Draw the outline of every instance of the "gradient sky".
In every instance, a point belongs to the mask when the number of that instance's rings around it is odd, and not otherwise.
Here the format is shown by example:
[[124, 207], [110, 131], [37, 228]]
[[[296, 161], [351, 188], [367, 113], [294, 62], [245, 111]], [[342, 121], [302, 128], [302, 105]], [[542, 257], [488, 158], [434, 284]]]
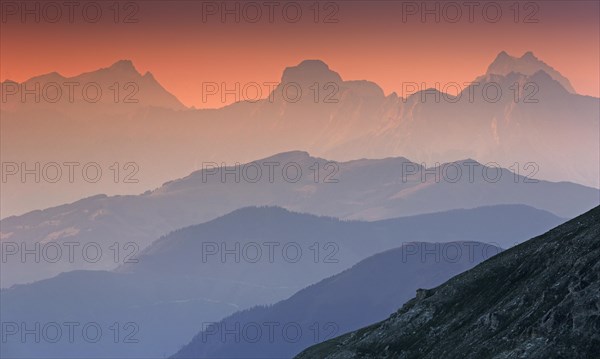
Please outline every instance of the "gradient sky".
[[[401, 91], [403, 82], [424, 82], [428, 84], [470, 81], [482, 74], [500, 51], [504, 50], [516, 57], [529, 50], [568, 78], [578, 93], [600, 97], [600, 26], [600, 7], [598, 1], [499, 1], [486, 7], [491, 20], [495, 15], [494, 4], [500, 4], [502, 15], [495, 24], [482, 15], [484, 2], [475, 8], [472, 23], [463, 0], [456, 2], [463, 13], [459, 21], [451, 24], [443, 15], [444, 2], [426, 2], [429, 7], [440, 6], [440, 22], [436, 23], [432, 14], [423, 23], [420, 18], [423, 2], [381, 1], [354, 1], [320, 2], [319, 23], [314, 22], [314, 1], [298, 1], [303, 15], [297, 23], [286, 22], [281, 11], [286, 2], [278, 0], [272, 23], [268, 20], [268, 8], [261, 6], [262, 16], [256, 23], [247, 22], [242, 15], [240, 23], [236, 23], [232, 14], [223, 23], [218, 15], [205, 15], [207, 6], [223, 7], [223, 2], [161, 1], [140, 2], [135, 17], [137, 23], [122, 23], [124, 15], [136, 9], [120, 2], [119, 23], [114, 23], [113, 1], [98, 1], [103, 11], [98, 23], [85, 22], [80, 6], [74, 13], [74, 23], [69, 23], [68, 8], [62, 7], [62, 18], [56, 23], [48, 23], [43, 16], [37, 24], [32, 14], [22, 23], [19, 13], [13, 16], [10, 3], [21, 6], [21, 2], [2, 1], [2, 18], [0, 24], [0, 80], [23, 81], [34, 76], [54, 71], [70, 76], [108, 66], [120, 59], [131, 59], [140, 73], [151, 71], [159, 82], [188, 106], [205, 107], [221, 107], [220, 101], [203, 103], [201, 93], [202, 81], [234, 83], [279, 81], [283, 70], [306, 59], [321, 59], [346, 80], [368, 79], [379, 84], [387, 94]], [[413, 3], [420, 7], [415, 15], [409, 15], [403, 22], [403, 15]], [[323, 23], [324, 16], [336, 10], [337, 23]], [[245, 2], [229, 1], [227, 6], [244, 8]], [[448, 17], [454, 17], [455, 9], [447, 5]], [[38, 3], [42, 12], [44, 2], [28, 2], [32, 8]], [[523, 23], [528, 13], [536, 23]], [[519, 8], [519, 21], [515, 24], [515, 5]], [[288, 15], [294, 16], [293, 4], [287, 6]], [[48, 17], [54, 16], [55, 9], [47, 8]], [[247, 7], [249, 16], [254, 16], [253, 7]]]

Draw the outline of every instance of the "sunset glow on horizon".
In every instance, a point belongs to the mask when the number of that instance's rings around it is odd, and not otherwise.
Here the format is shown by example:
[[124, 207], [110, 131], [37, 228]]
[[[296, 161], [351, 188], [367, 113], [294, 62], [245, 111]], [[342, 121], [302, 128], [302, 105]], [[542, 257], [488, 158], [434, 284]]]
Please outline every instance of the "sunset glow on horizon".
[[[55, 12], [40, 5], [40, 22], [36, 23], [35, 14], [26, 15], [23, 23], [22, 8], [9, 8], [3, 0], [0, 63], [0, 80], [24, 81], [32, 77], [56, 71], [68, 77], [110, 66], [120, 59], [130, 59], [140, 73], [151, 72], [162, 86], [187, 106], [202, 108], [222, 107], [233, 100], [202, 99], [202, 82], [224, 83], [229, 86], [251, 82], [279, 82], [284, 69], [307, 59], [321, 59], [346, 80], [367, 80], [377, 83], [387, 95], [394, 92], [401, 96], [404, 82], [426, 83], [426, 87], [434, 87], [436, 83], [468, 83], [483, 74], [501, 50], [517, 58], [529, 51], [568, 78], [578, 93], [598, 97], [600, 92], [598, 4], [592, 1], [568, 2], [539, 3], [538, 8], [527, 7], [528, 2], [501, 2], [502, 17], [492, 23], [495, 9], [490, 7], [485, 15], [481, 10], [484, 5], [474, 9], [470, 22], [468, 8], [460, 2], [462, 14], [460, 21], [451, 22], [456, 16], [456, 9], [440, 7], [437, 14], [409, 7], [422, 2], [321, 2], [317, 9], [312, 2], [298, 2], [303, 16], [296, 22], [289, 21], [295, 8], [288, 5], [286, 15], [281, 10], [288, 2], [279, 2], [273, 9], [271, 23], [267, 9], [244, 8], [244, 3], [227, 2], [229, 7], [223, 10], [220, 2], [158, 1], [139, 3], [139, 8], [129, 8], [124, 1], [116, 13], [110, 2], [102, 2], [103, 17], [96, 23], [86, 22], [79, 11], [74, 11], [73, 23], [69, 23], [67, 8], [57, 23], [46, 22]], [[250, 22], [256, 11], [262, 11], [259, 21]], [[124, 23], [127, 17], [138, 22]], [[115, 15], [121, 21], [115, 24]]]

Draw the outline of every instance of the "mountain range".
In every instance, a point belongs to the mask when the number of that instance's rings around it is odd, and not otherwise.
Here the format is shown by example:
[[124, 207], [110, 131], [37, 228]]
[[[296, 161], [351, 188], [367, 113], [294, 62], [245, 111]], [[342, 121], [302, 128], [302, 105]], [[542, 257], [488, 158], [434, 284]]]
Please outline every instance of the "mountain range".
[[[1, 147], [4, 162], [25, 163], [31, 169], [37, 161], [42, 165], [53, 162], [79, 162], [76, 181], [67, 181], [67, 168], [63, 168], [63, 178], [55, 183], [21, 181], [18, 174], [2, 182], [6, 193], [1, 204], [2, 217], [69, 202], [98, 193], [119, 194], [140, 193], [173, 179], [184, 177], [209, 161], [231, 165], [298, 149], [308, 151], [316, 156], [341, 161], [369, 158], [406, 157], [426, 167], [471, 158], [481, 163], [496, 163], [505, 168], [539, 179], [574, 182], [598, 188], [599, 162], [597, 147], [599, 142], [599, 99], [576, 94], [565, 77], [529, 52], [518, 59], [502, 52], [472, 85], [441, 84], [437, 90], [419, 85], [416, 93], [386, 95], [377, 84], [367, 81], [348, 81], [322, 61], [308, 60], [284, 70], [279, 84], [267, 98], [254, 102], [242, 101], [216, 109], [185, 108], [176, 98], [161, 87], [151, 74], [140, 75], [130, 61], [120, 61], [110, 67], [67, 79], [83, 82], [94, 81], [112, 97], [111, 82], [138, 84], [137, 103], [116, 103], [112, 100], [96, 103], [77, 101], [73, 103], [21, 103], [17, 94], [1, 105]], [[87, 183], [79, 172], [87, 163], [98, 163], [105, 175], [96, 183]], [[48, 74], [28, 81], [41, 83], [65, 81], [60, 74]], [[287, 91], [290, 84], [301, 87], [304, 96], [292, 101]], [[122, 171], [115, 182], [112, 167], [116, 162]], [[122, 180], [133, 171], [135, 182]], [[122, 168], [132, 162], [137, 170]], [[451, 96], [443, 91], [460, 90]], [[129, 93], [130, 89], [122, 89], [120, 96]], [[314, 83], [321, 86], [317, 95]]]
[[[347, 219], [376, 220], [451, 210], [503, 204], [522, 204], [550, 212], [559, 217], [568, 219], [597, 205], [600, 190], [569, 183], [537, 182], [504, 169], [490, 168], [472, 161], [455, 162], [449, 165], [426, 169], [404, 158], [389, 158], [381, 160], [363, 160], [335, 163], [299, 151], [280, 154], [252, 162], [263, 170], [263, 176], [257, 181], [248, 180], [255, 175], [248, 171], [248, 178], [242, 178], [242, 166], [237, 167], [239, 184], [235, 177], [236, 167], [210, 168], [195, 172], [184, 178], [166, 183], [158, 189], [135, 196], [94, 196], [73, 203], [0, 220], [2, 251], [8, 257], [3, 262], [4, 271], [0, 272], [2, 287], [51, 277], [62, 272], [79, 269], [110, 270], [122, 263], [124, 254], [138, 254], [159, 237], [180, 228], [204, 222], [246, 206], [281, 206], [290, 210]], [[54, 251], [53, 247], [60, 246], [64, 254], [56, 261], [21, 260], [22, 247]], [[95, 262], [81, 260], [81, 251], [89, 246], [100, 247], [104, 254]], [[302, 175], [296, 182], [283, 175], [283, 168], [291, 163], [302, 171]], [[79, 260], [69, 261], [67, 243], [78, 243]], [[115, 261], [114, 243], [124, 253]], [[270, 177], [268, 163], [275, 167], [276, 171]], [[456, 168], [461, 168], [462, 175], [456, 178]], [[294, 168], [290, 167], [290, 176], [294, 176]]]
[[[413, 265], [424, 270], [422, 283], [416, 278], [406, 286], [408, 293], [399, 286], [396, 298], [404, 298], [412, 293], [415, 286], [437, 283], [482, 259], [498, 253], [500, 246], [507, 247], [547, 230], [564, 221], [550, 213], [519, 205], [504, 205], [465, 210], [459, 210], [372, 222], [344, 221], [334, 218], [295, 213], [276, 207], [245, 208], [208, 222], [175, 231], [159, 239], [135, 257], [135, 262], [122, 265], [114, 271], [72, 271], [29, 284], [14, 285], [0, 291], [0, 313], [5, 323], [25, 323], [27, 329], [36, 324], [78, 322], [82, 327], [88, 323], [98, 323], [105, 333], [113, 334], [109, 328], [116, 322], [121, 326], [133, 322], [137, 331], [138, 345], [113, 342], [112, 335], [106, 334], [99, 343], [93, 345], [80, 339], [76, 342], [20, 341], [20, 335], [11, 335], [9, 342], [2, 345], [2, 356], [29, 358], [129, 357], [135, 358], [174, 354], [202, 329], [202, 323], [217, 322], [226, 316], [257, 305], [268, 305], [287, 298], [306, 287], [345, 270], [372, 255], [403, 246], [407, 261], [388, 268], [407, 268]], [[456, 247], [441, 244], [455, 241], [480, 243], [472, 249], [481, 253], [476, 257], [464, 256], [455, 264]], [[372, 313], [359, 321], [344, 324], [345, 331], [381, 319], [381, 312], [374, 309]], [[416, 242], [431, 242], [423, 247], [414, 247]], [[364, 297], [364, 303], [378, 304], [370, 301], [375, 297]], [[338, 279], [343, 282], [346, 275], [342, 274]]]
[[506, 76], [512, 72], [519, 73], [530, 76], [539, 71], [542, 71], [551, 76], [553, 80], [559, 82], [564, 89], [573, 94], [577, 94], [569, 80], [553, 68], [537, 58], [531, 51], [526, 52], [520, 58], [512, 57], [504, 51], [502, 51], [488, 68], [486, 74], [494, 74]]
[[[214, 109], [187, 108], [148, 72], [142, 75], [129, 60], [70, 78], [54, 72], [21, 82], [1, 82], [0, 135], [2, 195], [0, 202], [0, 292], [3, 341], [0, 356], [26, 358], [139, 357], [274, 357], [329, 358], [588, 357], [600, 350], [598, 280], [600, 190], [600, 98], [579, 95], [565, 76], [529, 52], [518, 58], [501, 52], [482, 75], [465, 84], [401, 84], [402, 94], [387, 94], [374, 82], [347, 80], [321, 60], [306, 60], [286, 69], [264, 99], [237, 102]], [[247, 337], [267, 322], [287, 329], [278, 336]], [[75, 324], [75, 336], [48, 338], [67, 325]], [[304, 334], [297, 340], [289, 340], [289, 327]], [[89, 341], [90, 324], [101, 338]]]
[[[70, 77], [66, 77], [56, 72], [34, 77], [22, 83], [7, 80], [0, 84], [4, 95], [2, 103], [3, 110], [8, 112], [29, 111], [40, 109], [79, 116], [84, 116], [90, 112], [123, 113], [128, 114], [140, 108], [151, 107], [157, 107], [175, 110], [182, 110], [187, 109], [174, 95], [165, 90], [149, 71], [144, 74], [139, 73], [131, 60], [120, 60], [108, 67]], [[39, 96], [35, 97], [36, 92]]]

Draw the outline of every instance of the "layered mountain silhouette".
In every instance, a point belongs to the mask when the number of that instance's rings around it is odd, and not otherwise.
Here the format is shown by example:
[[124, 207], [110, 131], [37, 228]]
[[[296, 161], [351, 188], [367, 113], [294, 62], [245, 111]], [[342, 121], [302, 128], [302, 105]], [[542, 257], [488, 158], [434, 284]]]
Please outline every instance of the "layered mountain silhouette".
[[600, 352], [600, 281], [598, 275], [600, 269], [600, 206], [542, 235], [501, 253], [470, 270], [433, 289], [417, 291], [417, 296], [384, 321], [347, 334], [310, 348], [296, 358], [482, 358], [555, 358], [593, 358]]
[[[498, 247], [478, 242], [460, 242], [438, 243], [414, 242], [370, 257], [343, 272], [303, 289], [289, 298], [270, 306], [262, 306], [238, 312], [218, 322], [205, 324], [203, 330], [187, 345], [172, 357], [175, 358], [290, 358], [305, 348], [338, 335], [384, 319], [402, 303], [410, 299], [418, 288], [437, 286], [452, 276], [461, 273], [502, 250]], [[238, 335], [226, 334], [240, 327]], [[275, 329], [269, 331], [269, 324]]]
[[34, 77], [21, 83], [8, 80], [0, 84], [3, 94], [2, 109], [7, 112], [24, 111], [29, 112], [36, 109], [61, 113], [67, 115], [81, 116], [80, 120], [85, 120], [86, 115], [95, 115], [99, 113], [112, 114], [116, 113], [129, 114], [142, 107], [158, 107], [176, 110], [187, 109], [175, 96], [163, 88], [150, 72], [143, 74], [139, 73], [130, 60], [120, 60], [108, 67], [71, 77], [66, 77], [56, 72]]
[[[256, 102], [242, 101], [217, 109], [186, 109], [148, 74], [141, 76], [129, 61], [121, 61], [111, 67], [75, 77], [81, 81], [93, 80], [108, 86], [115, 81], [139, 82], [139, 103], [83, 104], [76, 109], [60, 104], [19, 104], [15, 107], [3, 103], [1, 127], [3, 161], [26, 164], [77, 161], [83, 164], [96, 161], [104, 170], [102, 181], [87, 184], [78, 172], [78, 180], [69, 183], [65, 174], [57, 183], [22, 181], [15, 175], [4, 183], [5, 193], [2, 203], [2, 217], [69, 202], [98, 193], [119, 194], [139, 193], [201, 168], [203, 162], [243, 163], [282, 152], [301, 149], [320, 157], [341, 161], [371, 158], [404, 157], [427, 167], [468, 158], [484, 163], [497, 163], [501, 166], [539, 179], [574, 182], [599, 188], [599, 98], [577, 95], [564, 77], [529, 52], [517, 59], [502, 52], [488, 69], [469, 86], [460, 85], [458, 94], [449, 95], [443, 83], [438, 89], [419, 88], [415, 94], [385, 94], [377, 84], [367, 81], [348, 81], [322, 61], [308, 60], [284, 70], [279, 84], [270, 96]], [[129, 162], [137, 163], [136, 183], [123, 183], [122, 177], [115, 183], [110, 168], [116, 161], [120, 167]], [[290, 87], [290, 83], [300, 87], [302, 95], [297, 99]], [[43, 81], [60, 80], [60, 75], [55, 74]]]
[[[416, 286], [437, 283], [474, 263], [464, 262], [465, 256], [455, 264], [442, 262], [441, 258], [455, 258], [455, 246], [412, 248], [414, 242], [436, 242], [469, 241], [486, 243], [484, 256], [495, 255], [497, 246], [506, 247], [547, 230], [562, 222], [561, 218], [529, 207], [512, 205], [460, 210], [372, 222], [348, 221], [291, 212], [277, 207], [244, 208], [209, 222], [178, 230], [158, 240], [134, 258], [138, 262], [125, 264], [114, 271], [73, 271], [30, 284], [13, 286], [0, 292], [2, 322], [26, 323], [28, 328], [37, 323], [61, 323], [74, 321], [80, 324], [99, 323], [106, 334], [100, 343], [91, 344], [80, 339], [74, 344], [65, 340], [58, 342], [21, 342], [19, 335], [10, 336], [10, 341], [2, 344], [2, 356], [29, 358], [131, 357], [135, 358], [173, 355], [202, 329], [202, 323], [215, 322], [237, 311], [286, 299], [307, 286], [343, 271], [374, 254], [403, 246], [418, 254], [422, 248], [433, 252], [424, 263], [409, 261], [419, 268], [428, 268], [422, 277], [426, 282], [421, 285], [418, 276], [406, 286], [411, 294]], [[120, 326], [133, 322], [138, 327], [137, 342], [126, 345], [121, 341], [114, 343], [110, 327], [116, 321]], [[381, 319], [382, 312], [374, 310], [356, 322], [344, 322], [346, 330]], [[351, 280], [344, 273], [334, 281], [346, 282], [349, 287]], [[401, 300], [407, 296], [400, 285], [395, 298]], [[437, 259], [448, 275], [435, 269]], [[363, 304], [375, 299], [365, 293]], [[474, 247], [482, 254], [484, 248]], [[365, 273], [361, 268], [354, 273]]]
[[[94, 196], [74, 203], [1, 220], [2, 240], [33, 248], [38, 242], [41, 249], [57, 245], [62, 246], [66, 253], [56, 263], [20, 261], [20, 250], [5, 261], [1, 275], [3, 287], [50, 277], [62, 272], [77, 269], [113, 269], [118, 265], [110, 255], [104, 255], [97, 262], [69, 261], [64, 243], [77, 242], [81, 248], [98, 243], [107, 253], [111, 253], [108, 247], [116, 242], [121, 249], [131, 242], [135, 245], [127, 253], [138, 253], [159, 237], [179, 228], [207, 221], [242, 207], [259, 205], [280, 206], [296, 211], [347, 219], [375, 220], [457, 209], [502, 204], [522, 204], [550, 212], [562, 218], [570, 218], [595, 206], [600, 191], [570, 183], [535, 182], [504, 169], [489, 168], [472, 161], [457, 162], [452, 165], [426, 169], [403, 158], [391, 158], [380, 160], [363, 160], [335, 163], [311, 156], [304, 152], [289, 152], [255, 161], [254, 165], [262, 168], [262, 178], [252, 182], [257, 167], [237, 168], [239, 184], [236, 180], [236, 168], [207, 168], [138, 196]], [[289, 168], [289, 177], [284, 177], [282, 170], [287, 165], [299, 166], [302, 176], [295, 182], [295, 168]], [[270, 177], [268, 163], [275, 169]], [[463, 173], [457, 178], [457, 168]], [[319, 174], [315, 184], [316, 167]], [[247, 178], [241, 174], [248, 172]]]

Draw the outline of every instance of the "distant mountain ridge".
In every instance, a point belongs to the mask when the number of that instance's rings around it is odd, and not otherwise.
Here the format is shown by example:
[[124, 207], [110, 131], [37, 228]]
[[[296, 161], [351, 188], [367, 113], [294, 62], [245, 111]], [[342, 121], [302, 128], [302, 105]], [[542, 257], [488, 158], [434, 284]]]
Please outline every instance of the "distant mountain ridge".
[[508, 55], [505, 51], [502, 51], [488, 68], [486, 74], [496, 74], [505, 76], [512, 72], [519, 73], [526, 75], [532, 75], [539, 71], [542, 71], [546, 73], [561, 84], [567, 91], [575, 95], [576, 93], [569, 80], [553, 68], [537, 58], [531, 51], [526, 52], [519, 58]]
[[[3, 101], [2, 108], [6, 111], [17, 111], [31, 107], [43, 109], [49, 108], [55, 111], [79, 114], [79, 111], [97, 111], [102, 104], [100, 110], [110, 113], [129, 113], [143, 107], [160, 107], [175, 110], [182, 110], [187, 109], [175, 96], [163, 88], [150, 72], [143, 74], [139, 73], [131, 60], [119, 60], [110, 66], [71, 77], [66, 77], [56, 72], [33, 77], [21, 83], [8, 80], [0, 84], [7, 101]], [[24, 91], [28, 91], [28, 95], [22, 97]], [[38, 99], [32, 94], [38, 92]], [[16, 89], [17, 93], [13, 94]]]
[[[158, 189], [136, 196], [94, 196], [73, 203], [0, 220], [3, 241], [28, 244], [53, 242], [58, 243], [76, 241], [80, 244], [117, 242], [122, 246], [129, 242], [135, 243], [140, 251], [147, 247], [153, 240], [174, 230], [213, 219], [242, 207], [267, 205], [284, 207], [290, 210], [347, 219], [375, 220], [465, 208], [505, 204], [522, 204], [553, 213], [563, 218], [569, 218], [596, 205], [600, 191], [574, 184], [545, 182], [527, 183], [526, 178], [503, 169], [499, 173], [499, 180], [492, 182], [483, 177], [485, 171], [496, 177], [497, 172], [473, 161], [458, 162], [449, 167], [448, 176], [454, 176], [450, 170], [455, 167], [462, 168], [463, 174], [459, 179], [450, 181], [441, 176], [444, 167], [426, 169], [404, 158], [391, 158], [380, 160], [361, 160], [337, 163], [310, 156], [307, 152], [295, 151], [272, 156], [253, 162], [263, 168], [263, 175], [259, 181], [242, 180], [241, 167], [238, 168], [240, 182], [236, 182], [235, 167], [211, 168], [195, 172], [184, 178], [166, 183]], [[117, 264], [107, 255], [96, 263], [41, 263], [33, 266], [12, 260], [4, 265], [11, 270], [0, 272], [3, 286], [46, 278], [67, 270], [82, 269], [113, 269]], [[284, 180], [281, 169], [288, 164], [298, 166], [304, 175], [297, 181]], [[265, 163], [278, 164], [276, 176], [271, 183]], [[317, 166], [320, 170], [318, 182], [314, 179]], [[328, 175], [337, 182], [325, 181]], [[469, 175], [469, 166], [477, 171]], [[230, 173], [224, 182], [224, 173]]]
[[[57, 72], [34, 76], [21, 84], [8, 79], [3, 82], [7, 84], [11, 83], [32, 88], [34, 83], [38, 83], [42, 86], [49, 83], [61, 83], [65, 81], [74, 81], [82, 84], [93, 82], [103, 85], [104, 90], [114, 83], [122, 83], [132, 81], [150, 87], [145, 90], [154, 92], [142, 93], [140, 97], [145, 102], [154, 106], [181, 110], [186, 108], [175, 96], [164, 89], [154, 78], [151, 72], [147, 72], [143, 75], [138, 72], [131, 60], [124, 59], [117, 61], [110, 66], [93, 71], [85, 72], [73, 77], [65, 77]], [[327, 64], [317, 58], [303, 61], [296, 66], [286, 67], [281, 77], [281, 84], [288, 84], [292, 83], [301, 84], [303, 88], [312, 85], [316, 82], [322, 85], [328, 83], [340, 84], [344, 82], [350, 85], [355, 84], [368, 85], [377, 96], [385, 96], [382, 90], [376, 83], [368, 81], [344, 81], [338, 73], [331, 70]], [[531, 51], [524, 53], [520, 58], [512, 56], [502, 50], [488, 67], [485, 75], [493, 74], [507, 76], [512, 72], [530, 76], [540, 71], [544, 72], [557, 81], [570, 93], [577, 94], [568, 79], [553, 68], [537, 58]], [[14, 95], [7, 95], [9, 101], [15, 98]], [[11, 106], [4, 104], [5, 109]], [[75, 98], [81, 102], [81, 97]]]
[[[510, 61], [499, 61], [484, 75], [474, 80], [480, 84], [462, 88], [458, 98], [437, 92], [421, 91], [404, 98], [394, 93], [386, 95], [375, 82], [346, 80], [321, 60], [307, 60], [283, 70], [280, 84], [269, 98], [255, 102], [242, 101], [217, 109], [185, 109], [163, 90], [142, 92], [159, 85], [148, 75], [139, 75], [130, 62], [122, 61], [110, 68], [80, 75], [83, 82], [97, 77], [106, 79], [104, 88], [116, 80], [125, 85], [130, 77], [140, 83], [139, 103], [111, 103], [113, 91], [105, 91], [106, 103], [91, 104], [84, 101], [69, 105], [45, 103], [33, 105], [19, 103], [16, 110], [11, 110], [9, 104], [3, 104], [0, 137], [3, 160], [18, 163], [69, 161], [101, 163], [106, 175], [112, 164], [134, 162], [140, 169], [137, 183], [116, 183], [107, 176], [91, 187], [81, 179], [72, 183], [65, 180], [54, 183], [22, 183], [13, 177], [3, 185], [6, 193], [0, 206], [3, 216], [74, 201], [97, 193], [120, 194], [140, 193], [198, 169], [207, 161], [230, 164], [245, 163], [279, 153], [301, 149], [321, 158], [348, 161], [364, 158], [405, 157], [429, 167], [470, 157], [481, 163], [496, 163], [505, 168], [512, 166], [522, 174], [535, 174], [536, 178], [557, 181], [569, 181], [600, 188], [598, 144], [600, 140], [599, 99], [570, 93], [559, 76], [529, 54], [513, 64], [510, 56], [502, 55]], [[283, 95], [286, 82], [297, 82], [304, 94], [297, 101]], [[130, 90], [121, 88], [120, 97], [128, 96]], [[125, 73], [113, 78], [111, 73]], [[313, 85], [319, 83], [318, 95]], [[56, 139], [60, 139], [61, 146], [56, 146]]]

